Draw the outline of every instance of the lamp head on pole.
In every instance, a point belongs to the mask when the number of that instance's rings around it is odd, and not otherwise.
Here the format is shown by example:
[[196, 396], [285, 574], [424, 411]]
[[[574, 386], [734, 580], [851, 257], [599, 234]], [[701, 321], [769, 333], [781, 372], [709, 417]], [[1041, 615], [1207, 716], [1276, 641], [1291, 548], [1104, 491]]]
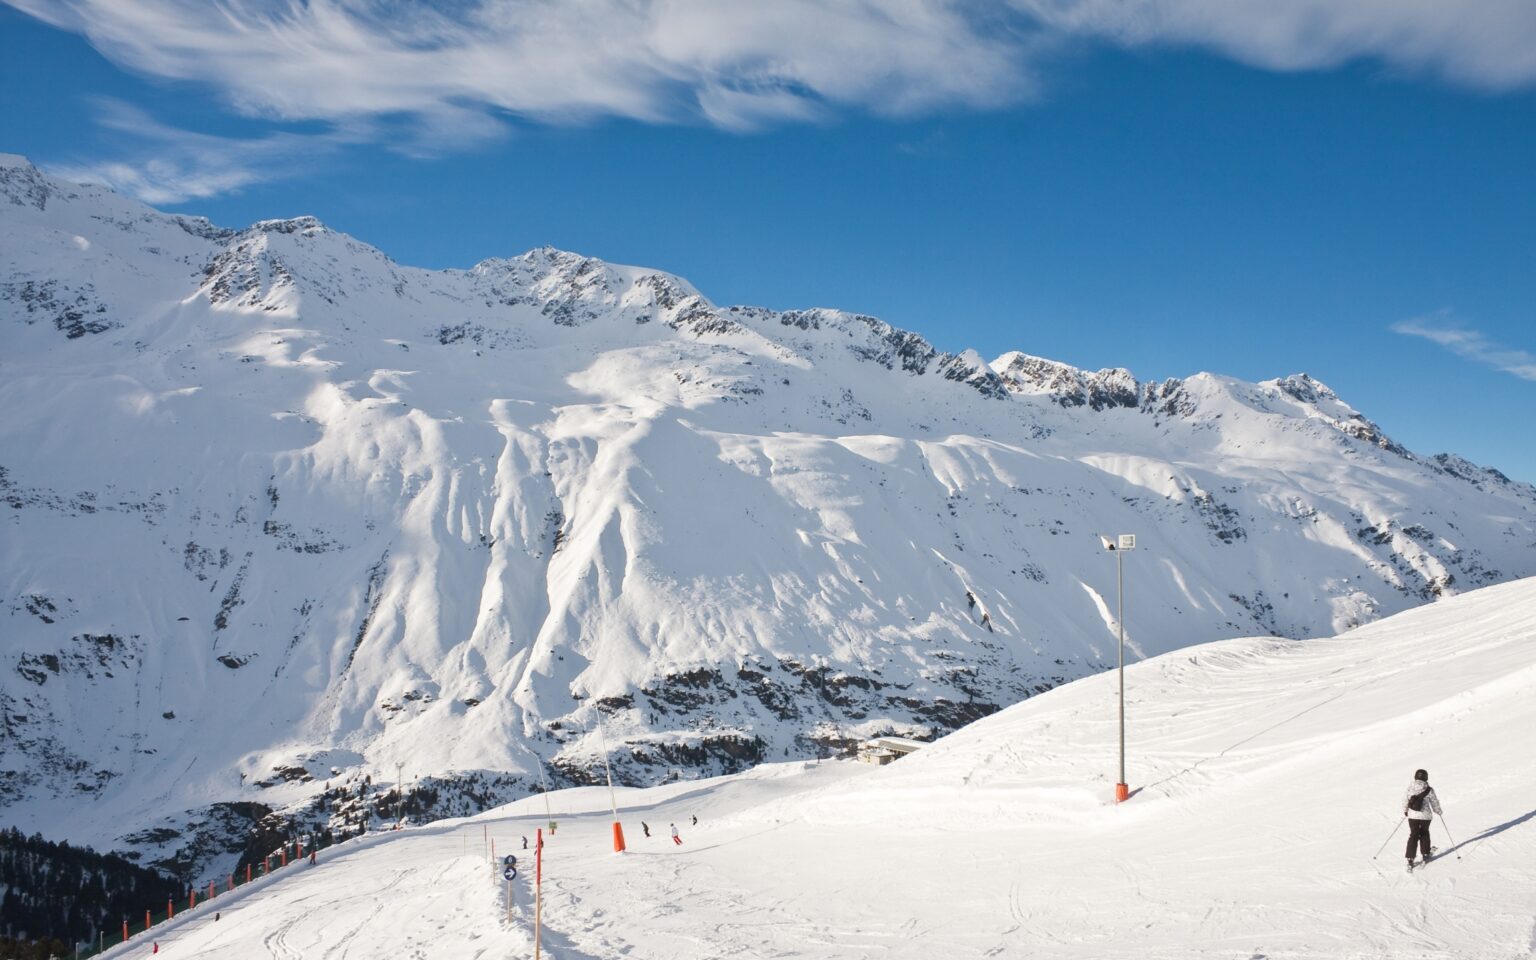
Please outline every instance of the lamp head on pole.
[[1111, 552], [1133, 550], [1136, 546], [1136, 536], [1132, 534], [1121, 534], [1114, 538], [1099, 534], [1099, 538], [1104, 549]]

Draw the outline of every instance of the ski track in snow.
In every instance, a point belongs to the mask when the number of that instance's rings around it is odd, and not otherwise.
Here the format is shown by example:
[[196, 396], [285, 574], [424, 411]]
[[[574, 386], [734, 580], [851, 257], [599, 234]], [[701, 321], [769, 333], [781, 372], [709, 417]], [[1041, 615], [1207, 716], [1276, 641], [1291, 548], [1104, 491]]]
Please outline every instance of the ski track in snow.
[[[1472, 593], [1331, 639], [1297, 642], [1237, 639], [1175, 652], [1128, 668], [1131, 776], [1139, 790], [1125, 806], [1111, 804], [1113, 686], [1100, 676], [1069, 684], [976, 723], [886, 768], [843, 762], [773, 764], [710, 781], [619, 792], [630, 852], [611, 853], [606, 789], [581, 787], [548, 797], [560, 827], [545, 851], [545, 953], [555, 960], [744, 958], [969, 957], [1326, 960], [1510, 960], [1531, 955], [1536, 936], [1536, 802], [1531, 795], [1529, 734], [1536, 726], [1536, 579]], [[429, 960], [530, 954], [532, 858], [517, 841], [544, 823], [544, 799], [536, 796], [474, 818], [367, 838], [334, 848], [318, 867], [289, 867], [261, 886], [216, 899], [158, 934], [167, 960], [259, 957], [337, 960], [390, 956]], [[1392, 827], [1409, 770], [1428, 767], [1447, 812], [1432, 825], [1437, 858], [1411, 874], [1402, 871], [1403, 830], [1371, 859]], [[513, 922], [501, 920], [499, 882], [481, 844], [486, 832], [522, 859]], [[110, 958], [140, 954], [143, 943], [109, 952]], [[674, 848], [666, 834], [676, 822], [685, 844]]]

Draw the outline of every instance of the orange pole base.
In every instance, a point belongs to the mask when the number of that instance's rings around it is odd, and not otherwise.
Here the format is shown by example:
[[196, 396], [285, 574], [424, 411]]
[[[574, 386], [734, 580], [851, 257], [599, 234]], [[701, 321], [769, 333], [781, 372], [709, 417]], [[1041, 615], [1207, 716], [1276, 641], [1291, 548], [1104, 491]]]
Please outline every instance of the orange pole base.
[[613, 822], [613, 836], [614, 852], [619, 853], [625, 852], [626, 848], [622, 827], [618, 821]]
[[1128, 785], [1123, 783], [1117, 783], [1116, 786], [1115, 798], [1117, 803], [1125, 802], [1129, 796]]

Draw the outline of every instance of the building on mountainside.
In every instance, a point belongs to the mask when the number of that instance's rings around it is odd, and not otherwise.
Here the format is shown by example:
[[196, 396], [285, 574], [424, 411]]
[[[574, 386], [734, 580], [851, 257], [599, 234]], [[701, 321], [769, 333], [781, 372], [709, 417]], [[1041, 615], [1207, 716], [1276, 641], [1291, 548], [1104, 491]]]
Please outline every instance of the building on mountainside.
[[861, 762], [884, 765], [926, 746], [923, 742], [901, 737], [881, 737], [866, 741], [859, 747], [858, 758]]

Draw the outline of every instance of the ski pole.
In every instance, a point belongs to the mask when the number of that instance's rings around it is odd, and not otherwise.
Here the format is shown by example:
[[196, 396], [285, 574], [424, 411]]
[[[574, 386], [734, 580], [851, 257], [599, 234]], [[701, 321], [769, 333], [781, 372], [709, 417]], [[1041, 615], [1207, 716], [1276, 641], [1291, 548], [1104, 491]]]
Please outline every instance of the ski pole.
[[1453, 847], [1457, 844], [1456, 843], [1448, 828], [1448, 825], [1443, 814], [1441, 816], [1442, 827], [1445, 831], [1448, 839]]
[[1402, 826], [1402, 820], [1399, 820], [1394, 829], [1378, 850], [1377, 854], [1373, 855], [1373, 860], [1379, 858], [1380, 853], [1384, 851], [1397, 831]]

